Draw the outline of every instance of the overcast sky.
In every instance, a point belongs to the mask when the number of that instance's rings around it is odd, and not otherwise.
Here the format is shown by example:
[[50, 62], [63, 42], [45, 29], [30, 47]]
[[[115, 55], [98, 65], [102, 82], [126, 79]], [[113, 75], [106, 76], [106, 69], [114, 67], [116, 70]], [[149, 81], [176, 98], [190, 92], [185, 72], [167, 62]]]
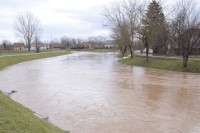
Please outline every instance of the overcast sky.
[[42, 33], [42, 40], [51, 40], [51, 35], [53, 39], [59, 38], [65, 35], [70, 37], [81, 38], [87, 38], [90, 36], [98, 36], [96, 35], [108, 36], [109, 33], [102, 24], [102, 19], [101, 13], [106, 4], [107, 4], [113, 0], [0, 0], [0, 10], [1, 8], [0, 17], [0, 41], [5, 39], [9, 40], [13, 42], [15, 41], [19, 41], [19, 38], [16, 37], [14, 29], [14, 23], [16, 15], [21, 12], [27, 11], [31, 11], [34, 15], [38, 17], [41, 23], [43, 32]]
[[[0, 17], [0, 41], [5, 40], [3, 39], [9, 40], [12, 42], [16, 42], [20, 39], [16, 37], [14, 29], [14, 23], [16, 15], [21, 12], [27, 11], [31, 11], [34, 15], [38, 17], [41, 23], [43, 32], [41, 37], [43, 41], [51, 41], [51, 35], [53, 39], [58, 39], [65, 35], [71, 37], [80, 38], [85, 39], [91, 36], [99, 36], [97, 35], [105, 36], [109, 36], [109, 31], [103, 26], [102, 22], [103, 18], [101, 14], [105, 6], [115, 0], [0, 0], [0, 10], [1, 8]], [[173, 0], [169, 0], [167, 2], [171, 1]]]

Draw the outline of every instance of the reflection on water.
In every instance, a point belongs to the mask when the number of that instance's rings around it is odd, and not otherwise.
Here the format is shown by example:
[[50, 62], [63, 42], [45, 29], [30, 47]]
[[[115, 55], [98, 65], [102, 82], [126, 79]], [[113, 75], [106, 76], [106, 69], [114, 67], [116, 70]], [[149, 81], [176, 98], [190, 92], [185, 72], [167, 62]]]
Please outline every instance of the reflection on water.
[[61, 128], [76, 133], [147, 133], [158, 133], [163, 132], [170, 133], [195, 133], [200, 132], [200, 85], [199, 83], [200, 75], [186, 73], [182, 73], [137, 67], [126, 66], [118, 63], [116, 55], [112, 53], [96, 53], [78, 52], [71, 55], [33, 61], [19, 64], [8, 68], [0, 73], [0, 87], [5, 92], [9, 92], [13, 90], [19, 91], [11, 96], [13, 99], [45, 117], [49, 117], [49, 121]]

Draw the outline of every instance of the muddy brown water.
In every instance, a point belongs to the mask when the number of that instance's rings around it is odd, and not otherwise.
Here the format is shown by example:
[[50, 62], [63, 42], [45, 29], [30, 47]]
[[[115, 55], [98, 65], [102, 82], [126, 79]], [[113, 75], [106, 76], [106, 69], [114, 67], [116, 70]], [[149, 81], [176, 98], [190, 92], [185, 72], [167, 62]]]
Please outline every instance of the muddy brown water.
[[138, 67], [134, 67], [123, 65], [117, 62], [116, 54], [112, 53], [102, 53], [76, 52], [74, 54], [52, 58], [32, 61], [19, 64], [10, 67], [0, 72], [0, 88], [5, 92], [9, 92], [13, 90], [19, 91], [11, 95], [12, 99], [31, 109], [44, 117], [48, 117], [50, 122], [65, 130], [71, 131], [71, 133], [200, 133], [200, 74], [182, 73], [153, 69], [149, 69]]

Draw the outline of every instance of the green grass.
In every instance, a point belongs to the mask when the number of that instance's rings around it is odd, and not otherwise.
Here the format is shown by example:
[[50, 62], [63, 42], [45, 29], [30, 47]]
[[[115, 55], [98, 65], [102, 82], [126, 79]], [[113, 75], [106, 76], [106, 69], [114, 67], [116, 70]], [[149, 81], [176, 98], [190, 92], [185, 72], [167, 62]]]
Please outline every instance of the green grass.
[[8, 66], [23, 62], [37, 59], [52, 57], [57, 56], [68, 54], [72, 53], [69, 51], [58, 51], [56, 52], [51, 52], [47, 53], [47, 52], [37, 54], [23, 55], [13, 56], [1, 57], [0, 55], [0, 69], [2, 69]]
[[[69, 133], [66, 131], [64, 131], [41, 119], [35, 116], [34, 113], [30, 110], [15, 102], [8, 97], [6, 96], [0, 91], [0, 133]], [[63, 55], [72, 53], [69, 51], [63, 51], [61, 52], [60, 51], [56, 52], [44, 53], [25, 55], [11, 56], [4, 57], [0, 57], [0, 69], [2, 69], [8, 66], [16, 64], [22, 62], [38, 59], [51, 57]]]
[[130, 58], [120, 60], [120, 62], [124, 64], [138, 66], [154, 68], [167, 70], [176, 71], [184, 72], [188, 71], [186, 72], [200, 73], [200, 61], [196, 60], [193, 60], [189, 59], [188, 66], [188, 68], [187, 69], [183, 69], [182, 60], [178, 59], [171, 59], [155, 58], [150, 58], [150, 61], [148, 62], [146, 62], [145, 57], [137, 57], [137, 56], [132, 59]]
[[[0, 56], [9, 55], [14, 55], [27, 54], [35, 54], [36, 52], [36, 50], [26, 51], [28, 50], [24, 51], [18, 51], [12, 50], [9, 50], [5, 51], [0, 51]], [[40, 50], [40, 53], [55, 52], [57, 51], [55, 50]], [[61, 50], [60, 49], [60, 51], [61, 51]]]
[[[35, 51], [15, 51], [12, 50], [8, 51], [0, 51], [0, 56], [5, 55], [9, 55], [22, 54], [35, 53], [37, 52]], [[45, 52], [51, 52], [46, 50], [45, 51], [41, 51], [42, 53]]]
[[41, 119], [36, 117], [31, 110], [30, 110], [15, 102], [8, 97], [2, 94], [4, 93], [0, 92], [0, 133], [69, 133], [65, 131], [64, 131]]

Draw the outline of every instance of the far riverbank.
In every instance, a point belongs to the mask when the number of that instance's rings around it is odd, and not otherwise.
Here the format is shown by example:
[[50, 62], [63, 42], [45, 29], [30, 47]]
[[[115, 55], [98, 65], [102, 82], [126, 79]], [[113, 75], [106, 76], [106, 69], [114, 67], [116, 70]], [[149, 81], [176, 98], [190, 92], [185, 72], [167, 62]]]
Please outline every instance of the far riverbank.
[[153, 57], [150, 56], [149, 59], [151, 59], [147, 63], [145, 57], [141, 56], [136, 56], [132, 58], [134, 59], [129, 58], [121, 59], [120, 62], [127, 65], [131, 65], [145, 67], [160, 69], [175, 71], [184, 72], [200, 73], [200, 60], [197, 60], [189, 59], [188, 64], [188, 68], [186, 69], [184, 69], [182, 63], [182, 59], [176, 58], [178, 59], [174, 58], [156, 57], [157, 58]]

